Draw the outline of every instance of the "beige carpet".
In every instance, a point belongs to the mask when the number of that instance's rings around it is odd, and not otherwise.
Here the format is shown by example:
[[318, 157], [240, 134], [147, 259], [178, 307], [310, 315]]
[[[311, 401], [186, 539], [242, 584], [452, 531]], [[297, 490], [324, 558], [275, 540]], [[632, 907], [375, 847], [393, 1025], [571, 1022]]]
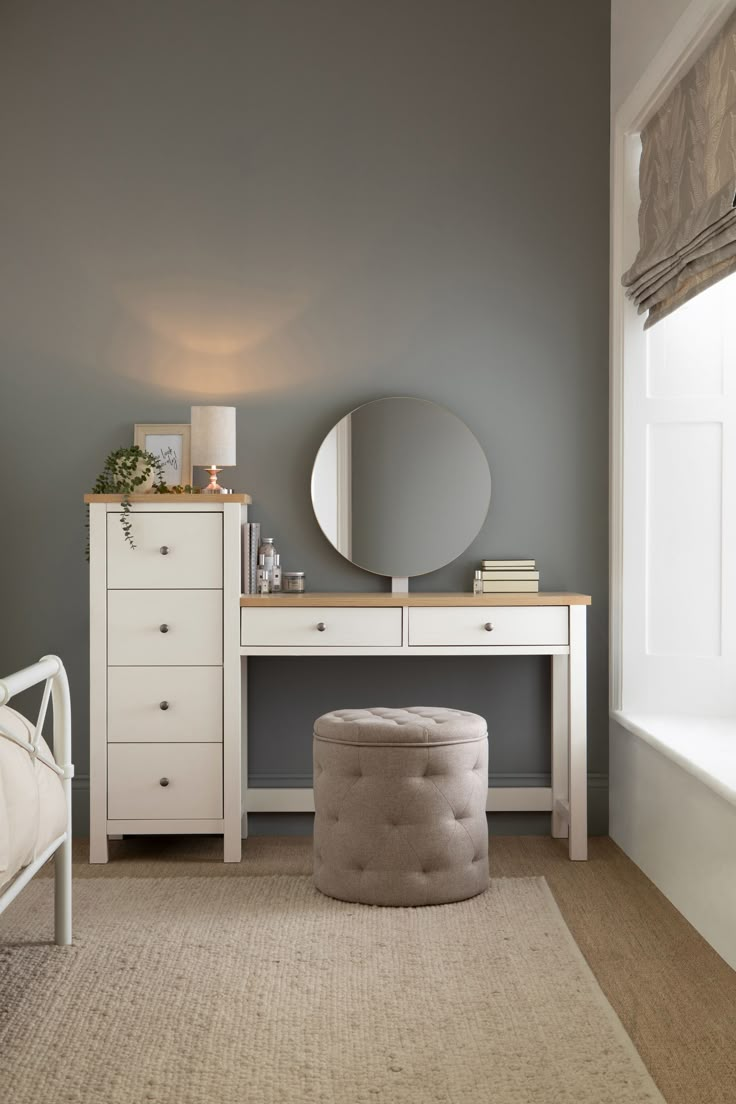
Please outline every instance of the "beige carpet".
[[76, 882], [76, 946], [65, 951], [49, 946], [52, 882], [37, 878], [0, 919], [0, 1082], [4, 1104], [132, 1104], [148, 1100], [160, 1104], [376, 1104], [568, 1104], [661, 1104], [662, 1098], [576, 947], [543, 878], [498, 879], [484, 895], [462, 904], [421, 909], [373, 909], [331, 901], [318, 894], [306, 876], [246, 878], [89, 879]]

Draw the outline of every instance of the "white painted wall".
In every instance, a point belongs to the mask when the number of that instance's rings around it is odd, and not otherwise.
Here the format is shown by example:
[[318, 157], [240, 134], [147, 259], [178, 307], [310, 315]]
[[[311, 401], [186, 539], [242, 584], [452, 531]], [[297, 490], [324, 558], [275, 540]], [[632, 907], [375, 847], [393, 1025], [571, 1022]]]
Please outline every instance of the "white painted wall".
[[612, 722], [612, 751], [610, 769], [610, 833], [612, 838], [732, 967], [736, 970], [736, 807], [697, 778], [635, 734]]
[[690, 0], [611, 0], [611, 98], [612, 114], [616, 111], [638, 81], [674, 26], [689, 4]]

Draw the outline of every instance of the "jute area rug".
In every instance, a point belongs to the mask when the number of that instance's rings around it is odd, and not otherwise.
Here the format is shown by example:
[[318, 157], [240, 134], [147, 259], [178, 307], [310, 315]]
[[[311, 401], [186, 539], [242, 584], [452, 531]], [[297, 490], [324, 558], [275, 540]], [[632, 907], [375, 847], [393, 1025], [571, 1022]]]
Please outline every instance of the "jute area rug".
[[246, 878], [179, 877], [78, 880], [75, 885], [75, 947], [60, 950], [51, 945], [52, 882], [35, 879], [0, 919], [0, 1096], [5, 1104], [377, 1104], [662, 1104], [663, 1100], [570, 935], [543, 878], [500, 879], [483, 895], [462, 904], [416, 909], [369, 908], [329, 900], [318, 893], [307, 876], [266, 876]]

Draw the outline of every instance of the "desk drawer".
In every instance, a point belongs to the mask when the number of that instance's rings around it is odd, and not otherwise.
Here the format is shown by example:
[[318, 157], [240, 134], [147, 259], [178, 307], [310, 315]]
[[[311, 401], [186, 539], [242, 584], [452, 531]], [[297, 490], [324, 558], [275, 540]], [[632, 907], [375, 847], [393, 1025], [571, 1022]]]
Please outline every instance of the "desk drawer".
[[271, 606], [262, 608], [246, 607], [241, 612], [241, 642], [243, 646], [353, 647], [401, 647], [402, 612], [400, 608], [294, 607], [278, 608]]
[[107, 514], [107, 586], [111, 589], [222, 588], [223, 535], [221, 514], [170, 513], [136, 513], [134, 508], [130, 514], [136, 548], [132, 549], [124, 539], [119, 513]]
[[108, 746], [108, 820], [182, 819], [219, 819], [223, 814], [222, 748], [215, 744], [113, 744]]
[[217, 667], [109, 667], [108, 672], [108, 743], [221, 742], [223, 731], [222, 669]]
[[409, 645], [414, 646], [510, 646], [568, 645], [568, 607], [478, 606], [461, 607], [421, 607], [409, 609]]
[[220, 665], [222, 661], [222, 592], [214, 590], [117, 590], [108, 592], [108, 664], [112, 666], [141, 666]]

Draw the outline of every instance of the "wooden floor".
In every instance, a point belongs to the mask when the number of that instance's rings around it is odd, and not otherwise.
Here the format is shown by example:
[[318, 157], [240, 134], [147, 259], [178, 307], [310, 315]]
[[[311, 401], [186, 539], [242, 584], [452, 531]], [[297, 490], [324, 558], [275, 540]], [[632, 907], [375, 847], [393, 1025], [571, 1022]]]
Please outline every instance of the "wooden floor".
[[[589, 862], [569, 862], [564, 842], [545, 837], [491, 838], [491, 866], [493, 877], [544, 875], [578, 944], [669, 1104], [736, 1104], [736, 975], [626, 856], [609, 839], [591, 839]], [[86, 841], [75, 844], [75, 877], [141, 877], [193, 874], [217, 877], [283, 873], [306, 874], [311, 872], [311, 840], [293, 837], [249, 839], [240, 864], [221, 864], [221, 841], [213, 838], [147, 838], [111, 842], [111, 862], [106, 866], [88, 866]]]

